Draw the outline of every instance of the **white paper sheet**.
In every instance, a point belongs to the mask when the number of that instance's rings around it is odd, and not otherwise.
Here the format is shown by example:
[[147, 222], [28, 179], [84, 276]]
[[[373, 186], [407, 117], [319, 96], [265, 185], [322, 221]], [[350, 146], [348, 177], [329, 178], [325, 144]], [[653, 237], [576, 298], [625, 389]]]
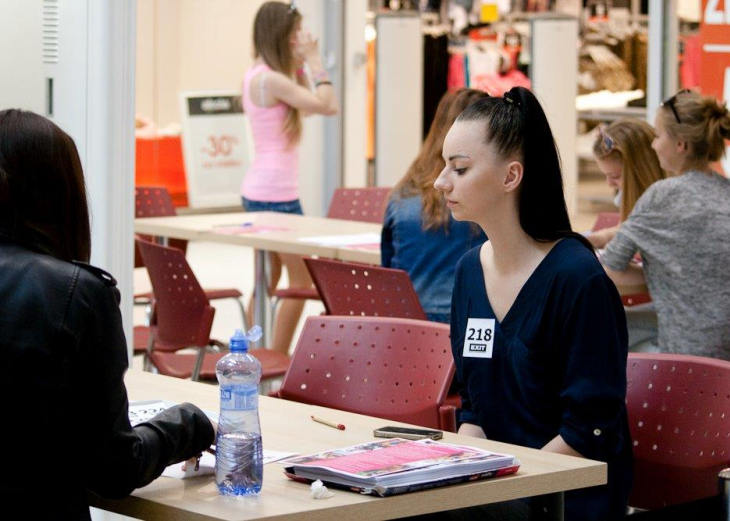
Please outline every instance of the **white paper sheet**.
[[334, 247], [341, 246], [353, 246], [369, 244], [379, 244], [381, 237], [379, 233], [361, 233], [363, 234], [341, 235], [303, 237], [298, 239], [298, 241], [312, 243], [324, 246], [330, 246]]

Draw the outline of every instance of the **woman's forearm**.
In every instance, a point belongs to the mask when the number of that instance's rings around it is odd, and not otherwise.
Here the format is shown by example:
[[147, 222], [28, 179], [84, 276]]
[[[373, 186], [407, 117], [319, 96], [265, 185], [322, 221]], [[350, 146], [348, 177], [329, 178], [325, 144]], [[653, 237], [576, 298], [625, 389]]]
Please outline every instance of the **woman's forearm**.
[[481, 427], [477, 425], [467, 423], [463, 423], [458, 430], [458, 434], [479, 438], [486, 439], [486, 435]]
[[646, 280], [644, 275], [643, 268], [637, 264], [628, 264], [627, 270], [621, 271], [616, 271], [609, 268], [604, 265], [604, 269], [613, 282], [618, 286], [633, 286], [646, 284]]

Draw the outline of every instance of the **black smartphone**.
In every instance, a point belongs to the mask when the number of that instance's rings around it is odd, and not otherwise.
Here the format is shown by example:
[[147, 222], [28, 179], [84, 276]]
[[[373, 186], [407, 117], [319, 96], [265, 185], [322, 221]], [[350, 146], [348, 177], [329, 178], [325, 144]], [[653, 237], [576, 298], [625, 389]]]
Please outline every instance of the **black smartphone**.
[[376, 429], [373, 433], [375, 437], [392, 438], [403, 438], [412, 440], [429, 439], [437, 440], [443, 438], [443, 432], [437, 430], [414, 428], [407, 428], [392, 426], [387, 426]]

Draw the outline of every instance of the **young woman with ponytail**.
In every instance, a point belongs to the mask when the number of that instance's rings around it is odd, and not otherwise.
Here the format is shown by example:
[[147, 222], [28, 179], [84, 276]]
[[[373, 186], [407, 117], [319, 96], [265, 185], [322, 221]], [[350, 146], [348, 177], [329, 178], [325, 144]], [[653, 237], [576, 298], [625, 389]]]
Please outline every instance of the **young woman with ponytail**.
[[[656, 115], [653, 146], [662, 168], [677, 176], [654, 183], [637, 202], [632, 212], [604, 251], [603, 261], [611, 278], [618, 284], [647, 283], [658, 317], [658, 348], [665, 352], [697, 355], [730, 360], [730, 287], [723, 269], [730, 255], [730, 181], [712, 170], [711, 163], [720, 160], [725, 152], [725, 140], [730, 139], [730, 118], [726, 104], [690, 91], [682, 91], [663, 102]], [[641, 253], [643, 268], [631, 262], [636, 252]]]
[[[490, 239], [467, 253], [457, 265], [451, 312], [451, 340], [462, 397], [459, 433], [565, 454], [608, 462], [608, 485], [566, 493], [566, 519], [612, 519], [623, 515], [632, 481], [631, 444], [625, 405], [627, 342], [626, 324], [622, 304], [615, 287], [602, 268], [585, 238], [572, 231], [565, 203], [559, 155], [544, 111], [530, 90], [517, 87], [500, 97], [490, 97], [473, 103], [457, 119], [444, 141], [443, 154], [446, 165], [434, 185], [442, 192], [455, 220], [476, 222]], [[518, 503], [509, 518], [520, 519], [527, 507]]]
[[[253, 38], [256, 61], [246, 73], [243, 82], [243, 105], [251, 126], [254, 144], [255, 156], [242, 184], [241, 193], [244, 209], [249, 212], [268, 211], [303, 214], [299, 198], [298, 165], [298, 150], [302, 129], [302, 114], [335, 115], [339, 110], [330, 79], [322, 64], [317, 40], [301, 30], [302, 17], [294, 3], [268, 1], [261, 6], [254, 21]], [[281, 352], [287, 352], [303, 306], [304, 301], [286, 299], [279, 310], [272, 347]], [[290, 288], [310, 287], [312, 283], [300, 255], [274, 255], [272, 283], [275, 288], [279, 277], [281, 263], [287, 268]], [[304, 69], [305, 63], [309, 70], [309, 78]]]

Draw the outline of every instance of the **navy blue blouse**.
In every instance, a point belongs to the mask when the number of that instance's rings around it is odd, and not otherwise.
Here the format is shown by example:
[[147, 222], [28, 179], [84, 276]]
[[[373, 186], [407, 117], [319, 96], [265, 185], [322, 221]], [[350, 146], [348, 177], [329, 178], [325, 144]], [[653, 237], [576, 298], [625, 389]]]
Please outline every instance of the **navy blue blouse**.
[[[627, 335], [625, 315], [618, 292], [593, 254], [574, 238], [565, 238], [553, 247], [524, 285], [501, 323], [497, 320], [488, 300], [478, 247], [471, 250], [462, 258], [457, 267], [452, 303], [451, 338], [463, 404], [460, 421], [481, 426], [488, 439], [539, 449], [560, 434], [567, 444], [587, 458], [608, 462], [608, 485], [566, 493], [566, 519], [611, 519], [624, 513], [632, 483], [632, 452], [625, 402], [626, 387]], [[492, 332], [466, 331], [470, 319], [494, 319]], [[490, 341], [491, 357], [485, 357], [486, 340]], [[470, 326], [486, 324], [473, 322]]]
[[483, 243], [487, 236], [471, 223], [455, 221], [450, 215], [449, 227], [432, 230], [423, 230], [423, 214], [421, 196], [416, 196], [403, 198], [396, 195], [389, 200], [385, 215], [381, 241], [382, 266], [404, 270], [408, 272], [423, 308], [430, 320], [448, 323], [449, 317], [455, 267], [461, 257], [472, 248]]

